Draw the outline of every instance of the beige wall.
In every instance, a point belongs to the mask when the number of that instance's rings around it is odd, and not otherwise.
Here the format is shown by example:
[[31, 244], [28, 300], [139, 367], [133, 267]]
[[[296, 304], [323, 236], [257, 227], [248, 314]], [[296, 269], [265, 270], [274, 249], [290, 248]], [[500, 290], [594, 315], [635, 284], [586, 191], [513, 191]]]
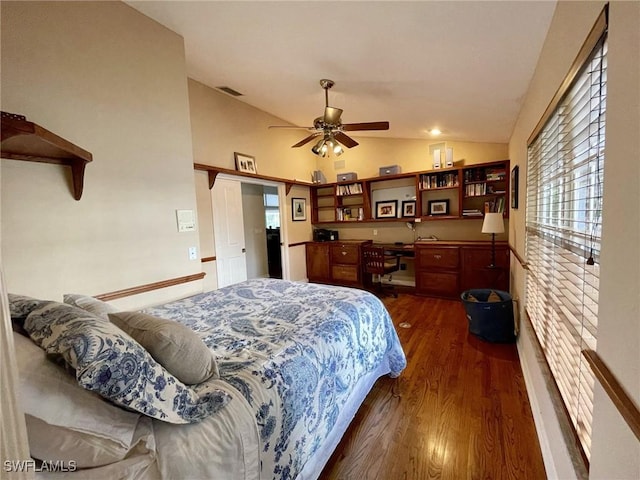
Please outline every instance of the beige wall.
[[[282, 120], [190, 79], [189, 90], [195, 162], [234, 169], [233, 151], [255, 156], [259, 173], [280, 178], [309, 180], [312, 170], [321, 169], [329, 182], [335, 181], [338, 173], [356, 172], [359, 178], [376, 177], [383, 166], [400, 164], [403, 172], [431, 170], [433, 161], [429, 154], [429, 145], [443, 141], [361, 137], [357, 137], [359, 146], [347, 150], [339, 157], [319, 158], [310, 152], [310, 145], [294, 149], [290, 147], [308, 133], [303, 130], [269, 130], [267, 126], [285, 124]], [[311, 239], [309, 188], [295, 186], [287, 197], [285, 218], [289, 245]], [[394, 224], [371, 223], [351, 226], [335, 225], [343, 239], [374, 239], [378, 241], [413, 241], [414, 235], [402, 221]], [[482, 220], [430, 221], [418, 225], [414, 236], [436, 235], [440, 239], [457, 240], [461, 239], [488, 240], [488, 236], [480, 234]], [[453, 147], [455, 165], [468, 165], [508, 159], [508, 146], [504, 144], [444, 141], [447, 147]], [[291, 279], [306, 279], [304, 247], [299, 246], [289, 249]], [[290, 201], [292, 197], [307, 198], [307, 222], [291, 222]], [[210, 233], [213, 228], [206, 215], [200, 215], [201, 239], [202, 252], [215, 251]], [[206, 181], [197, 181], [199, 208], [208, 211], [212, 207], [199, 203], [208, 201], [205, 193]], [[505, 234], [497, 239], [507, 239]]]
[[[198, 233], [177, 233], [175, 209], [196, 209], [187, 83], [182, 38], [120, 2], [2, 2], [2, 110], [18, 113], [92, 152], [94, 161], [87, 166], [83, 198], [75, 202], [69, 191], [67, 170], [59, 166], [2, 160], [2, 257], [9, 291], [59, 300], [64, 292], [96, 294], [200, 272], [200, 262], [188, 260], [188, 246], [198, 246]], [[130, 300], [148, 303], [202, 289], [199, 281]]]
[[[636, 247], [640, 238], [638, 208], [640, 204], [639, 191], [640, 169], [638, 159], [640, 155], [639, 137], [640, 125], [640, 60], [639, 56], [640, 6], [638, 2], [614, 2], [610, 6], [605, 177], [598, 341], [597, 352], [640, 406], [640, 317], [639, 313], [640, 271]], [[509, 154], [513, 165], [520, 165], [522, 180], [526, 178], [526, 141], [566, 74], [578, 51], [603, 7], [604, 2], [559, 2], [542, 53], [509, 145]], [[600, 387], [596, 385], [590, 478], [640, 478], [640, 444], [633, 436]], [[575, 478], [575, 471], [558, 423], [533, 346], [532, 332], [523, 330], [518, 345], [547, 468], [549, 478]], [[524, 256], [524, 208], [520, 208], [510, 216], [510, 241]], [[517, 263], [512, 263], [512, 293], [520, 298], [524, 297], [524, 272]], [[524, 206], [524, 188], [521, 184], [520, 204]]]

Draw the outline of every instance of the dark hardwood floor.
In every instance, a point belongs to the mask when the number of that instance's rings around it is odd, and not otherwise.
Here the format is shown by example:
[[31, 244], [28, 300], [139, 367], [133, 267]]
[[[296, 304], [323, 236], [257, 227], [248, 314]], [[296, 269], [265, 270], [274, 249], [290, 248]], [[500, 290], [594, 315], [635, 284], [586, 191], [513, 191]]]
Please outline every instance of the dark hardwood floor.
[[[515, 344], [494, 344], [481, 341], [468, 333], [466, 316], [462, 302], [427, 298], [401, 293], [398, 298], [386, 297], [384, 301], [392, 317], [407, 357], [408, 366], [399, 379], [382, 378], [377, 381], [321, 475], [320, 480], [345, 479], [416, 480], [437, 478], [448, 479], [546, 479], [543, 462]], [[413, 327], [406, 329], [398, 325], [408, 321]]]

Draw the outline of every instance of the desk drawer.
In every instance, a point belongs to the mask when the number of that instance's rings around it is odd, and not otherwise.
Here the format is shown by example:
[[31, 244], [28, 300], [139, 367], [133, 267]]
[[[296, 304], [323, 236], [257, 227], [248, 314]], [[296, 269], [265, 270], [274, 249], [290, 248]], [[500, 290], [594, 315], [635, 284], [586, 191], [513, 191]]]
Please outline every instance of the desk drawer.
[[359, 253], [360, 245], [331, 245], [331, 262], [334, 264], [339, 264], [358, 265], [359, 261]]
[[416, 252], [419, 269], [430, 268], [453, 269], [457, 269], [459, 264], [459, 247], [428, 247], [426, 248], [418, 248]]
[[444, 297], [455, 298], [459, 296], [459, 277], [457, 273], [439, 272], [418, 272], [416, 276], [416, 292], [419, 294], [431, 295]]
[[332, 267], [332, 279], [335, 281], [347, 282], [352, 283], [357, 283], [359, 280], [359, 274], [358, 276], [359, 268], [357, 265], [352, 266], [348, 265], [335, 265], [335, 263]]

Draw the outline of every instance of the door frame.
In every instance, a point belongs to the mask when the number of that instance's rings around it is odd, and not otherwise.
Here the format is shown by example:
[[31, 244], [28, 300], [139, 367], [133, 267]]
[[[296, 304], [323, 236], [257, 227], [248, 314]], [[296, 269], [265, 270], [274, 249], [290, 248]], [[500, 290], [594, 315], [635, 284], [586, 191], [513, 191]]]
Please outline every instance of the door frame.
[[[241, 183], [258, 184], [258, 185], [275, 187], [277, 188], [280, 217], [281, 221], [280, 226], [281, 256], [282, 260], [282, 277], [285, 281], [290, 279], [290, 264], [288, 242], [288, 223], [285, 215], [287, 204], [287, 200], [286, 185], [282, 182], [277, 182], [258, 178], [254, 178], [224, 173], [220, 173], [216, 178], [238, 181]], [[215, 230], [214, 235], [215, 238]]]

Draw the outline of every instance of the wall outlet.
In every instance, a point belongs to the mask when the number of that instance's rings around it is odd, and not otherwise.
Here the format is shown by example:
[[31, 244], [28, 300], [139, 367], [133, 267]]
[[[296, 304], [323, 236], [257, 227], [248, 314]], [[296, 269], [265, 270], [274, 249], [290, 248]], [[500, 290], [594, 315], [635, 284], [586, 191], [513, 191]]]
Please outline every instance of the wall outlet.
[[407, 269], [407, 264], [405, 263], [400, 263], [400, 270], [403, 271]]
[[373, 229], [373, 235], [376, 236], [377, 236], [378, 232], [378, 231], [377, 229]]
[[194, 245], [194, 247], [189, 247], [188, 251], [189, 259], [192, 260], [197, 260], [197, 249]]

